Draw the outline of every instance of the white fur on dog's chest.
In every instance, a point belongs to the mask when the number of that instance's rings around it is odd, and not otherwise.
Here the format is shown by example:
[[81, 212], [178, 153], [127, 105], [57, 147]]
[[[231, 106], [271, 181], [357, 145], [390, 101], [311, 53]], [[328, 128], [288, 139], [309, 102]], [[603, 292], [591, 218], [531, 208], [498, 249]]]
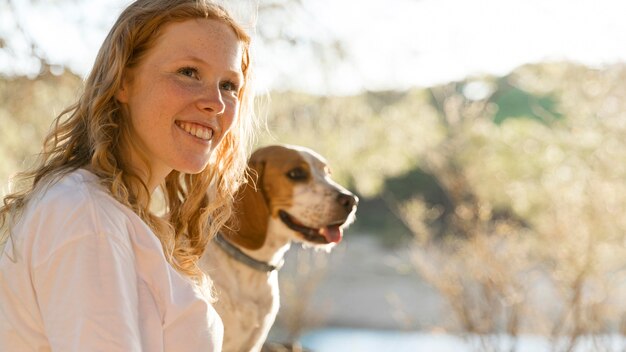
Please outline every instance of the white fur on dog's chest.
[[207, 248], [207, 252], [203, 257], [200, 263], [202, 268], [207, 270], [214, 284], [217, 293], [218, 301], [215, 305], [216, 310], [222, 319], [226, 330], [230, 329], [229, 333], [225, 334], [224, 351], [247, 351], [249, 346], [257, 341], [260, 342], [249, 351], [257, 351], [261, 349], [263, 340], [259, 337], [266, 336], [273, 323], [279, 308], [279, 296], [277, 272], [275, 271], [268, 273], [254, 270], [231, 257], [212, 242]]

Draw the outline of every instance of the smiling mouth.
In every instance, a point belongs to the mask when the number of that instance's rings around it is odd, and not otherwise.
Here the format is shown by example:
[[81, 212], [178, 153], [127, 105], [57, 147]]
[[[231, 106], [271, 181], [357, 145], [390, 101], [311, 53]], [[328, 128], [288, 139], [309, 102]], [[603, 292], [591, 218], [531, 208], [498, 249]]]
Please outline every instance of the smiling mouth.
[[175, 121], [175, 124], [186, 132], [190, 135], [199, 139], [207, 141], [211, 140], [213, 136], [213, 130], [210, 128], [199, 124], [187, 122], [179, 121]]
[[290, 229], [299, 233], [309, 242], [320, 244], [338, 243], [342, 240], [343, 231], [340, 227], [343, 223], [343, 221], [327, 225], [321, 228], [317, 229], [305, 226], [298, 221], [286, 212], [282, 210], [279, 211], [279, 216], [283, 223]]

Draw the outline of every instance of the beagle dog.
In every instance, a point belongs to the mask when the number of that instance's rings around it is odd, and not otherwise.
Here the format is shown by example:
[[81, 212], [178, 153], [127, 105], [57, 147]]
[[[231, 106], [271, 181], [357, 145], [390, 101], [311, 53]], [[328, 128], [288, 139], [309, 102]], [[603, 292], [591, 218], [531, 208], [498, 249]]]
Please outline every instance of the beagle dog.
[[260, 351], [278, 312], [279, 302], [278, 269], [282, 266], [284, 256], [293, 241], [328, 250], [342, 240], [343, 231], [354, 219], [358, 198], [331, 179], [326, 160], [313, 151], [304, 147], [275, 145], [262, 148], [254, 152], [249, 161], [249, 177], [236, 196], [233, 216], [217, 237], [210, 243], [200, 261], [200, 267], [212, 278], [218, 299], [215, 308], [223, 320], [225, 330], [223, 351], [228, 352]]

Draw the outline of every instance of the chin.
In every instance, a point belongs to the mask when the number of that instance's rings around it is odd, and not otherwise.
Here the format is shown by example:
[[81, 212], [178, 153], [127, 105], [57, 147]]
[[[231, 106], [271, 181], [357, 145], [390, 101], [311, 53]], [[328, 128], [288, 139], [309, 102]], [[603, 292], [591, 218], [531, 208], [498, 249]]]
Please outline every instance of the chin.
[[181, 173], [190, 174], [198, 174], [206, 170], [208, 166], [212, 163], [209, 157], [208, 159], [202, 162], [194, 162], [186, 163], [185, 165], [181, 165], [178, 167], [176, 167], [173, 169]]

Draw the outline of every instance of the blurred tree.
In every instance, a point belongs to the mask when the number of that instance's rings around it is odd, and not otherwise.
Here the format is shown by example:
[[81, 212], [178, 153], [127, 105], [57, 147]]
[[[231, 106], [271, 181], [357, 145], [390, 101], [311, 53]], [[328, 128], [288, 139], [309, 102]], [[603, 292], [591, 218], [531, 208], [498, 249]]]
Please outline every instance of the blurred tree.
[[498, 108], [493, 119], [495, 123], [500, 124], [504, 122], [507, 118], [529, 118], [549, 124], [563, 116], [557, 110], [557, 105], [554, 99], [551, 95], [547, 95], [533, 94], [514, 85], [506, 77], [498, 80], [498, 87], [494, 94], [489, 100], [496, 104]]
[[[601, 71], [562, 63], [524, 66], [515, 71], [505, 79], [531, 98], [550, 96], [562, 118], [544, 120], [533, 116], [530, 109], [520, 118], [508, 118], [493, 124], [494, 108], [474, 118], [463, 108], [475, 104], [466, 102], [453, 87], [448, 87], [437, 105], [448, 131], [442, 143], [433, 149], [422, 165], [438, 179], [451, 200], [452, 206], [446, 231], [457, 235], [437, 240], [432, 218], [442, 215], [432, 209], [422, 196], [403, 201], [399, 207], [404, 220], [418, 239], [414, 259], [419, 271], [447, 300], [461, 331], [471, 333], [479, 339], [480, 350], [517, 350], [496, 337], [503, 333], [513, 337], [522, 332], [544, 334], [551, 337], [552, 351], [573, 351], [580, 347], [585, 339], [599, 350], [615, 350], [604, 337], [613, 334], [624, 334], [624, 295], [626, 223], [621, 215], [626, 209], [626, 168], [620, 160], [625, 160], [626, 67], [619, 64]], [[499, 208], [509, 209], [507, 217], [496, 216]], [[514, 117], [515, 108], [505, 115]]]

